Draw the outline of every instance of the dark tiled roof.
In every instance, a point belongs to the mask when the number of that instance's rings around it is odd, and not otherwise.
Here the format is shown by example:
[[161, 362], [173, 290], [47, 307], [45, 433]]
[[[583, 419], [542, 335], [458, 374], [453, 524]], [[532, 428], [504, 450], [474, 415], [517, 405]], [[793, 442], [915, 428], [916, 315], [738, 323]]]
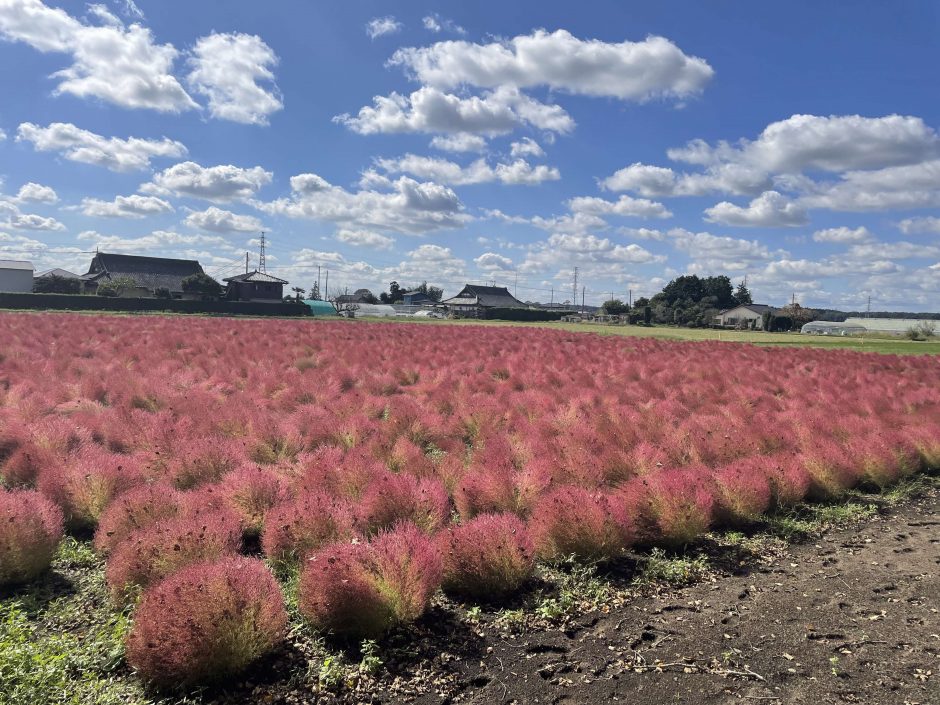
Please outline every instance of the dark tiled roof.
[[165, 288], [173, 292], [182, 292], [182, 280], [194, 274], [204, 273], [199, 261], [105, 253], [97, 253], [93, 259], [88, 273], [81, 278], [88, 280], [114, 279], [125, 277], [132, 279], [139, 286], [152, 291], [159, 288]]
[[502, 308], [527, 308], [525, 304], [511, 295], [506, 287], [487, 286], [467, 284], [458, 295], [441, 303], [456, 305], [478, 305], [483, 307]]
[[268, 274], [256, 271], [252, 272], [246, 273], [223, 279], [223, 281], [230, 282], [250, 282], [287, 284], [288, 282]]
[[775, 314], [779, 310], [769, 305], [759, 304], [742, 304], [720, 312], [719, 316], [722, 315], [737, 308], [746, 308], [761, 315], [768, 311]]

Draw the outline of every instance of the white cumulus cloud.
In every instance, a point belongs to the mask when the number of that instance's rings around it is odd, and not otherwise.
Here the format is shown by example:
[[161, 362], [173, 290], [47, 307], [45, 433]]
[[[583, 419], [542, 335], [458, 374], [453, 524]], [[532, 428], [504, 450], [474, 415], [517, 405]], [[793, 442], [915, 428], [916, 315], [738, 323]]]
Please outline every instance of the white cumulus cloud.
[[806, 224], [808, 219], [805, 209], [801, 205], [774, 191], [766, 191], [743, 208], [726, 201], [705, 210], [705, 219], [711, 222], [740, 227], [794, 227]]
[[58, 200], [58, 196], [52, 187], [47, 186], [32, 182], [28, 182], [20, 188], [14, 200], [20, 203], [34, 202], [38, 203], [55, 204]]
[[174, 210], [170, 203], [162, 199], [151, 196], [134, 195], [118, 196], [112, 201], [87, 198], [82, 199], [82, 211], [84, 215], [94, 217], [141, 219], [146, 217], [170, 212]]
[[574, 121], [562, 107], [538, 101], [509, 86], [503, 86], [479, 96], [460, 97], [426, 85], [407, 96], [392, 92], [389, 96], [374, 96], [372, 106], [363, 106], [356, 115], [344, 114], [334, 117], [334, 121], [360, 134], [399, 133], [446, 133], [489, 135], [505, 134], [522, 125], [530, 125], [544, 130], [566, 133], [574, 129]]
[[146, 169], [153, 158], [178, 158], [186, 155], [188, 149], [181, 143], [164, 137], [159, 140], [132, 137], [125, 139], [114, 137], [108, 138], [80, 128], [70, 123], [52, 123], [46, 127], [27, 122], [21, 124], [17, 131], [17, 142], [30, 142], [36, 150], [60, 152], [66, 159], [101, 166], [113, 171], [122, 172]]
[[23, 42], [44, 53], [70, 54], [72, 64], [51, 75], [58, 82], [55, 92], [85, 98], [97, 98], [122, 107], [151, 109], [163, 112], [176, 113], [196, 108], [196, 104], [172, 74], [173, 65], [179, 53], [172, 45], [156, 43], [150, 30], [137, 23], [126, 26], [108, 11], [91, 13], [101, 24], [88, 24], [80, 21], [61, 9], [49, 7], [39, 0], [5, 0], [0, 9], [0, 35], [9, 40]]
[[259, 36], [240, 33], [213, 34], [198, 39], [189, 62], [193, 69], [186, 79], [195, 92], [207, 97], [209, 113], [213, 117], [246, 124], [267, 125], [269, 116], [283, 108], [283, 102], [272, 70], [278, 63], [278, 56]]
[[220, 233], [250, 232], [257, 233], [265, 229], [264, 225], [257, 217], [235, 213], [212, 206], [205, 210], [192, 212], [184, 219], [184, 224], [195, 229]]
[[575, 94], [613, 97], [628, 100], [644, 100], [665, 96], [683, 97], [700, 92], [715, 72], [703, 59], [687, 56], [674, 43], [662, 37], [651, 36], [640, 42], [611, 43], [598, 40], [581, 40], [564, 29], [551, 32], [536, 30], [531, 34], [518, 36], [503, 42], [480, 44], [463, 41], [446, 41], [420, 48], [402, 48], [395, 53], [389, 63], [403, 67], [424, 84], [444, 88], [468, 85], [484, 88], [511, 86], [522, 88], [541, 86]]
[[219, 165], [211, 167], [204, 167], [192, 161], [182, 162], [154, 175], [152, 182], [142, 185], [140, 190], [155, 195], [168, 195], [185, 196], [218, 202], [227, 202], [247, 199], [253, 196], [264, 186], [271, 182], [273, 174], [259, 166], [248, 168], [243, 168], [231, 165]]

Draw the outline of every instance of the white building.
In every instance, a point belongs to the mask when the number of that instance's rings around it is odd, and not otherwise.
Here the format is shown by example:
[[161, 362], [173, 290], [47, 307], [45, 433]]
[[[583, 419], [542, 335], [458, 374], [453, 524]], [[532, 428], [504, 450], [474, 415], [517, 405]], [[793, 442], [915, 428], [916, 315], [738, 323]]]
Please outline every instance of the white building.
[[27, 261], [7, 260], [0, 260], [0, 292], [32, 293], [33, 287], [33, 278], [34, 268], [32, 263]]
[[744, 304], [722, 311], [714, 317], [713, 324], [718, 327], [727, 328], [763, 330], [763, 317], [766, 312], [775, 314], [779, 311], [771, 306], [760, 304]]

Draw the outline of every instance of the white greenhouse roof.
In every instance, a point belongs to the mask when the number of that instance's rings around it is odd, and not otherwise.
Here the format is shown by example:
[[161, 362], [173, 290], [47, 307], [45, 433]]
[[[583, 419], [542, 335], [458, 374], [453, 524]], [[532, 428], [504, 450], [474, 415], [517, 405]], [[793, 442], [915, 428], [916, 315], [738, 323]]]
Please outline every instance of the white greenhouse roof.
[[[921, 319], [863, 318], [848, 318], [845, 322], [846, 325], [856, 325], [864, 327], [867, 331], [878, 332], [903, 333], [913, 326], [915, 326], [922, 322]], [[940, 322], [934, 322], [939, 325]]]

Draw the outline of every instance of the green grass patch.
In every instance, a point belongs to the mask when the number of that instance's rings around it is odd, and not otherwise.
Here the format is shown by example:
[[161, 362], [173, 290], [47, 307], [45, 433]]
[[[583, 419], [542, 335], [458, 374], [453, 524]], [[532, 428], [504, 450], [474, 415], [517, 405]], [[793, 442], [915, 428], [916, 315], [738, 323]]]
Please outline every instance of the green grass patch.
[[659, 548], [654, 548], [644, 561], [642, 567], [635, 580], [640, 585], [664, 584], [676, 587], [698, 582], [708, 574], [709, 568], [708, 558], [702, 554], [691, 556], [684, 555], [678, 556], [671, 556]]

